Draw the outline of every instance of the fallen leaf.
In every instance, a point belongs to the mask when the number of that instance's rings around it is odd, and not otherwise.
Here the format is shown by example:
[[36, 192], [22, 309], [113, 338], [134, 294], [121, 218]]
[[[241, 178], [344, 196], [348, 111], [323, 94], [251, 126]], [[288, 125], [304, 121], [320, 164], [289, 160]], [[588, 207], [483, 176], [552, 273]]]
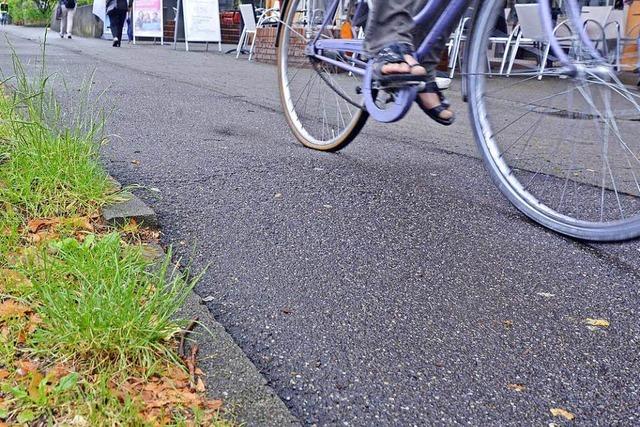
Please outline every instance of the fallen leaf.
[[49, 378], [51, 382], [55, 383], [57, 382], [62, 378], [66, 376], [71, 372], [65, 365], [61, 364], [57, 364], [47, 372], [47, 378]]
[[58, 239], [60, 234], [51, 231], [43, 230], [36, 233], [27, 235], [27, 240], [32, 244], [37, 244], [49, 241]]
[[506, 327], [504, 328], [510, 329], [513, 325], [513, 321], [511, 320], [506, 320], [502, 322], [504, 323], [502, 324]]
[[550, 411], [553, 417], [554, 416], [559, 416], [563, 417], [568, 420], [571, 421], [575, 419], [575, 415], [572, 413], [562, 408], [551, 408]]
[[25, 376], [32, 372], [36, 372], [38, 369], [38, 365], [33, 362], [26, 360], [19, 360], [16, 364], [17, 368], [18, 368], [16, 372], [20, 376]]
[[0, 379], [4, 379], [8, 377], [10, 374], [10, 372], [6, 369], [0, 369]]
[[509, 389], [518, 392], [522, 392], [526, 390], [526, 386], [524, 384], [516, 383], [511, 383], [507, 385], [508, 390]]
[[610, 322], [604, 319], [597, 319], [587, 318], [585, 321], [586, 324], [590, 326], [601, 327], [602, 327], [606, 328], [610, 326]]
[[28, 388], [28, 393], [32, 400], [37, 401], [40, 397], [40, 389], [39, 387], [41, 382], [44, 378], [42, 374], [35, 370], [32, 374], [32, 378]]
[[31, 311], [31, 308], [27, 306], [10, 299], [11, 300], [6, 300], [0, 304], [0, 318], [6, 319], [12, 317], [23, 317], [26, 313]]
[[201, 393], [205, 392], [205, 385], [202, 379], [198, 377], [195, 388], [196, 391]]
[[69, 218], [64, 220], [64, 224], [72, 227], [78, 229], [89, 231], [94, 231], [94, 227], [91, 222], [91, 218], [86, 216], [82, 217], [75, 217]]
[[27, 226], [31, 233], [36, 233], [40, 230], [44, 228], [50, 228], [60, 223], [60, 218], [53, 218], [49, 219], [43, 218], [33, 219], [28, 221]]
[[206, 405], [208, 409], [213, 410], [219, 410], [222, 406], [222, 400], [209, 400]]
[[131, 163], [136, 166], [138, 166], [140, 163], [140, 161], [138, 160], [132, 160]]

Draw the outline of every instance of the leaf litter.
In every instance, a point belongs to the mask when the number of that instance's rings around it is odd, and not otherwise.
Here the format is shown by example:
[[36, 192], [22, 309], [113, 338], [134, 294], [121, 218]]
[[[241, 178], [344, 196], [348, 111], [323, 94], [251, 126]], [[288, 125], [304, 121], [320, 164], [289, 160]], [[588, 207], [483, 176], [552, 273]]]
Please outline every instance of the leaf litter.
[[573, 421], [575, 419], [575, 415], [569, 411], [565, 409], [561, 408], [551, 408], [550, 411], [553, 417], [562, 417], [569, 421]]

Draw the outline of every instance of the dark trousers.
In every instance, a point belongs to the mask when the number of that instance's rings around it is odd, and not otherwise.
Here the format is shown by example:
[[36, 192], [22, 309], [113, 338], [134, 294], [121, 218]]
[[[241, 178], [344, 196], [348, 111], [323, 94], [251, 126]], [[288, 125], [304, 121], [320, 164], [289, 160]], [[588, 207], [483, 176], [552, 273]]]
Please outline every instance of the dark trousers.
[[121, 10], [115, 9], [109, 13], [110, 24], [111, 30], [113, 37], [121, 41], [122, 37], [123, 28], [126, 17], [127, 11], [125, 10]]

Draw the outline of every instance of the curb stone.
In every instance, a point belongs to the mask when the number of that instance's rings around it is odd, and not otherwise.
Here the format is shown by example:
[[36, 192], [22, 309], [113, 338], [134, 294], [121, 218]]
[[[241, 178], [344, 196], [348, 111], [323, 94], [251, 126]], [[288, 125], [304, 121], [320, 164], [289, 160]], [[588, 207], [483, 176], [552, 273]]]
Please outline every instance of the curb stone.
[[[284, 403], [268, 385], [267, 381], [220, 323], [216, 321], [199, 295], [192, 291], [178, 312], [178, 316], [187, 319], [198, 319], [198, 324], [191, 334], [199, 349], [198, 366], [205, 374], [207, 387], [206, 391], [209, 398], [221, 398], [230, 409], [237, 421], [247, 426], [299, 426], [300, 422], [292, 415]], [[148, 226], [152, 224], [157, 228], [158, 224], [157, 215], [146, 203], [134, 196], [135, 202], [118, 203], [103, 209], [103, 217], [111, 224], [120, 224], [128, 222], [132, 218]], [[165, 253], [160, 244], [144, 245], [144, 254], [152, 259], [164, 259]]]

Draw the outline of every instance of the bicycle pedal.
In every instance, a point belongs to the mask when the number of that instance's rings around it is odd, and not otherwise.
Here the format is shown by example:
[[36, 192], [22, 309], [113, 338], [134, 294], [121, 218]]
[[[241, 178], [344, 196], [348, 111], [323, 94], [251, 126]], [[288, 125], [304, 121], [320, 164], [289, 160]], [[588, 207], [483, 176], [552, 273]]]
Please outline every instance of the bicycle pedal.
[[382, 83], [375, 80], [372, 84], [372, 89], [383, 90], [395, 90], [408, 88], [417, 86], [420, 87], [424, 87], [425, 83], [424, 81], [412, 81], [394, 82]]

